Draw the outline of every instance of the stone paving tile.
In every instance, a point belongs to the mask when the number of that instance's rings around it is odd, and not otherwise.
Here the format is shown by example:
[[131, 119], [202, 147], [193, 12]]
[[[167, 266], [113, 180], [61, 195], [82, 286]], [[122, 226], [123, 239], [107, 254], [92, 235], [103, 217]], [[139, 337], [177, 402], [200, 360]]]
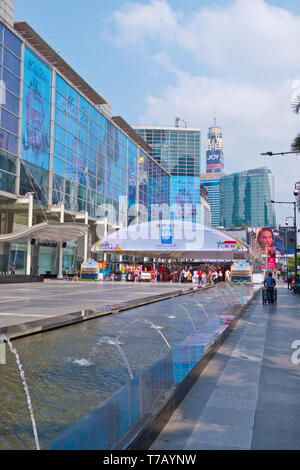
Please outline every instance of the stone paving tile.
[[198, 449], [198, 444], [204, 442], [209, 443], [217, 448], [220, 446], [225, 446], [250, 449], [251, 448], [252, 434], [252, 427], [219, 424], [210, 422], [205, 422], [202, 418], [198, 422], [191, 436], [184, 447], [184, 450], [189, 449]]
[[[298, 407], [299, 412], [294, 410], [292, 404], [287, 411], [286, 407], [276, 407], [277, 411], [273, 410], [271, 413], [269, 409], [256, 411], [254, 426], [255, 430], [264, 431], [262, 430], [271, 431], [276, 430], [279, 432], [293, 432], [298, 433], [298, 437], [300, 437], [299, 433], [300, 411], [300, 407]], [[300, 444], [300, 438], [299, 441]]]
[[258, 430], [254, 433], [253, 438], [251, 449], [254, 450], [300, 450], [300, 437], [299, 433], [274, 430], [275, 431], [270, 431], [263, 428]]

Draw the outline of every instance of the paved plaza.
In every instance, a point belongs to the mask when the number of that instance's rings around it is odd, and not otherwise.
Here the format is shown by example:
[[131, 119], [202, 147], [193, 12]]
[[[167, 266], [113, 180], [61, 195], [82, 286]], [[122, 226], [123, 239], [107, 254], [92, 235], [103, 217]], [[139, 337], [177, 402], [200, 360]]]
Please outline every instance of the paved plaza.
[[292, 354], [300, 359], [300, 353], [291, 347], [293, 342], [300, 339], [300, 295], [293, 296], [284, 285], [279, 286], [278, 306], [273, 309], [262, 305], [260, 294], [253, 302], [235, 329], [228, 337], [184, 399], [152, 446], [151, 450], [242, 449], [270, 449], [275, 450], [300, 449], [300, 364], [293, 364]]
[[108, 282], [104, 283], [84, 282], [58, 281], [54, 280], [42, 283], [20, 284], [4, 284], [0, 285], [0, 328], [40, 320], [48, 319], [57, 316], [86, 309], [86, 310], [113, 304], [119, 302], [134, 301], [157, 295], [171, 293], [180, 290], [191, 288], [191, 284], [151, 283]]

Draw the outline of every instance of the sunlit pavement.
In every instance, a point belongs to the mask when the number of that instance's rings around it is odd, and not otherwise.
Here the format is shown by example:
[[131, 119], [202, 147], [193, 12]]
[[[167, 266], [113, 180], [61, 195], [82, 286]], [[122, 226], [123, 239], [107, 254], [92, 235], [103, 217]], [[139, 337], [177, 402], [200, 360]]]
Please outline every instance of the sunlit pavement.
[[193, 284], [163, 283], [155, 283], [107, 282], [103, 283], [85, 282], [57, 281], [50, 281], [50, 282], [26, 284], [4, 284], [0, 285], [0, 328], [53, 317], [86, 309], [91, 309], [119, 302], [138, 300], [148, 297], [184, 289], [190, 289]]
[[[170, 420], [151, 447], [152, 450], [241, 449], [300, 449], [300, 295], [293, 296], [287, 289], [285, 284], [280, 284], [278, 291], [278, 305], [274, 308], [262, 305], [260, 293], [253, 302], [235, 328], [202, 373], [198, 380], [172, 416]], [[299, 339], [299, 354], [291, 345]]]

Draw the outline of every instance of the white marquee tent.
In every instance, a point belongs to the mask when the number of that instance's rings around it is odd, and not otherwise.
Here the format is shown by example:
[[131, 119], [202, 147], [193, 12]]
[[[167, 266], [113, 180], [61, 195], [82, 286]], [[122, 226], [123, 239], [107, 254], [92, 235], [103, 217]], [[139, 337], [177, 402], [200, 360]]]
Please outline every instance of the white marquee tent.
[[234, 238], [223, 231], [211, 228], [203, 225], [190, 222], [184, 222], [180, 220], [163, 220], [159, 221], [153, 221], [129, 226], [112, 233], [92, 246], [91, 252], [114, 253], [114, 254], [176, 260], [186, 259], [193, 260], [217, 260], [221, 261], [241, 259], [248, 259], [249, 255], [249, 247], [244, 243]]

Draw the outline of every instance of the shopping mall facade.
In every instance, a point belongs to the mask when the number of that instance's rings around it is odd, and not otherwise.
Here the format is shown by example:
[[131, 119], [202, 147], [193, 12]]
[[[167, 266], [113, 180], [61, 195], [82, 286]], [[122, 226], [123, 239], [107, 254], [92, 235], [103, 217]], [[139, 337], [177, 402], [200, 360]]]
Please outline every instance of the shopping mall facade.
[[[2, 97], [0, 111], [0, 227], [1, 235], [21, 232], [30, 225], [34, 227], [47, 222], [88, 225], [88, 240], [78, 231], [77, 238], [62, 244], [63, 250], [62, 269], [68, 268], [71, 273], [86, 255], [88, 242], [89, 247], [103, 235], [133, 222], [138, 223], [149, 219], [152, 205], [170, 204], [170, 174], [150, 156], [150, 148], [122, 118], [112, 116], [110, 103], [94, 90], [24, 21], [12, 24], [4, 21], [0, 24], [0, 73]], [[57, 240], [41, 239], [36, 231], [35, 238], [25, 240], [17, 238], [14, 243], [0, 242], [0, 272], [9, 271], [14, 263], [17, 272], [25, 272], [27, 252], [31, 250], [31, 272], [59, 274], [59, 245], [63, 240], [61, 232]], [[33, 193], [32, 219], [29, 224], [29, 193]]]

